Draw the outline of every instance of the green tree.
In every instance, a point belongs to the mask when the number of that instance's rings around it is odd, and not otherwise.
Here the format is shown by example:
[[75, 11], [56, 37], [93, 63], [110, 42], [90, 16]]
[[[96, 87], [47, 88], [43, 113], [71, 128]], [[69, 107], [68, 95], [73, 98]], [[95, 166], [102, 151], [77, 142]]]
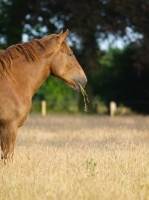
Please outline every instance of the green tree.
[[56, 78], [52, 77], [49, 77], [43, 84], [39, 89], [35, 95], [34, 98], [36, 100], [45, 100], [50, 101], [48, 100], [58, 101], [62, 101], [66, 99], [70, 99], [68, 100], [75, 98], [77, 99], [77, 95], [79, 95], [75, 92], [60, 80]]
[[33, 100], [38, 103], [39, 101], [46, 100], [47, 102], [48, 108], [53, 109], [57, 107], [60, 108], [58, 109], [64, 111], [69, 111], [69, 107], [72, 107], [69, 105], [74, 105], [76, 101], [77, 103], [78, 97], [78, 92], [76, 92], [74, 91], [65, 84], [60, 80], [54, 77], [50, 76], [43, 84], [39, 89], [35, 95], [34, 94]]
[[11, 45], [16, 43], [21, 42], [23, 29], [25, 22], [25, 17], [28, 11], [28, 5], [26, 1], [22, 0], [10, 0], [4, 1], [6, 0], [1, 0], [0, 3], [0, 30], [1, 45], [0, 43], [1, 48], [5, 48]]
[[147, 104], [149, 101], [149, 78], [148, 80], [149, 74], [149, 68], [145, 66], [141, 73], [141, 76], [138, 74], [134, 66], [134, 61], [133, 56], [135, 55], [135, 51], [130, 45], [122, 50], [115, 48], [117, 49], [109, 49], [109, 50], [99, 61], [101, 68], [100, 76], [94, 76], [92, 79], [92, 83], [94, 86], [94, 95], [99, 95], [101, 100], [103, 100], [107, 105], [108, 106], [110, 101], [113, 100], [119, 104], [122, 104], [130, 107], [137, 112], [148, 113], [149, 111]]

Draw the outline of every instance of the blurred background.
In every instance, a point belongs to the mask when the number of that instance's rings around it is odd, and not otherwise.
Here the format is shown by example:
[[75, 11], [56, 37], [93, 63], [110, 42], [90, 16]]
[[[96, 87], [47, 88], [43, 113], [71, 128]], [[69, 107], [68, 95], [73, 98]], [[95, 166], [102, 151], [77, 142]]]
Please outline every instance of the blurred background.
[[[11, 45], [22, 42], [26, 42], [33, 39], [42, 37], [49, 34], [58, 33], [62, 30], [69, 29], [70, 32], [67, 41], [85, 72], [88, 78], [88, 83], [86, 87], [86, 91], [90, 100], [88, 104], [90, 114], [94, 113], [99, 114], [109, 114], [109, 105], [111, 101], [115, 101], [117, 109], [116, 114], [149, 114], [149, 0], [85, 0], [0, 0], [0, 49], [5, 49]], [[61, 81], [52, 77], [49, 77], [35, 95], [33, 99], [33, 104], [31, 112], [40, 112], [41, 108], [41, 101], [46, 100], [48, 113], [82, 113], [84, 105], [82, 94], [74, 91], [69, 88]]]

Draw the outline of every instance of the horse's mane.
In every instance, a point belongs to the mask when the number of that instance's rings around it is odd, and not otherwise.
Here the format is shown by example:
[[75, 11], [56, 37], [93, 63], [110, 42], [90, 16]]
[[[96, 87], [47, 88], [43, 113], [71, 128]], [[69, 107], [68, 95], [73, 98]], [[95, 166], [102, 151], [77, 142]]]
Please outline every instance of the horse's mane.
[[9, 75], [12, 76], [10, 71], [12, 63], [13, 60], [18, 58], [22, 55], [24, 55], [27, 61], [30, 62], [40, 61], [41, 57], [40, 50], [39, 52], [39, 47], [45, 49], [44, 41], [46, 40], [53, 39], [53, 35], [54, 36], [56, 35], [54, 34], [47, 36], [41, 39], [36, 39], [25, 43], [21, 43], [19, 44], [13, 45], [9, 47], [5, 50], [0, 50], [0, 73], [2, 73], [6, 78], [8, 74]]

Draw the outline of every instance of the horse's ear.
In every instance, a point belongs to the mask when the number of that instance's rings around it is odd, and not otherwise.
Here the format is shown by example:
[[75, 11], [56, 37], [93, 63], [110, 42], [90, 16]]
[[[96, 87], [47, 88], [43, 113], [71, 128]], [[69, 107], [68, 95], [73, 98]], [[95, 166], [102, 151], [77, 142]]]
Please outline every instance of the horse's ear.
[[58, 36], [62, 35], [63, 31], [62, 29], [61, 31], [58, 35]]
[[[59, 35], [59, 42], [61, 44], [62, 42], [66, 40], [67, 36], [68, 36], [69, 30], [67, 29], [64, 33], [61, 33], [62, 31], [58, 34]], [[60, 33], [61, 33], [61, 34]]]

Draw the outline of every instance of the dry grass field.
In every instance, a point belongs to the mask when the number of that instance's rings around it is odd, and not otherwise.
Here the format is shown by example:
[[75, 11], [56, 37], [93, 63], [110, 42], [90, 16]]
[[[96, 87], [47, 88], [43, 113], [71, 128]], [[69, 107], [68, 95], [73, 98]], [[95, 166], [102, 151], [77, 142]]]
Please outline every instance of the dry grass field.
[[124, 116], [111, 118], [107, 116], [79, 116], [53, 115], [45, 117], [30, 115], [26, 125], [19, 129], [15, 150], [14, 162], [6, 165], [0, 164], [0, 200], [145, 200], [149, 199], [149, 117], [138, 116], [128, 117]]

